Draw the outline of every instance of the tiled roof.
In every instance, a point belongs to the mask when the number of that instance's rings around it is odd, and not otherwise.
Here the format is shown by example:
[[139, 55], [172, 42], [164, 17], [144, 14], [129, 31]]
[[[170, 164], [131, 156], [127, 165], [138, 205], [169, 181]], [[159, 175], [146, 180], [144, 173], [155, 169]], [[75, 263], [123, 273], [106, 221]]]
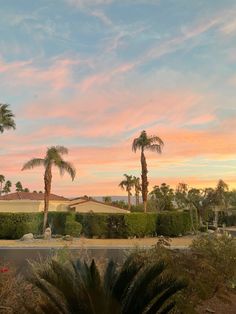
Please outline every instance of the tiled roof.
[[[28, 192], [14, 192], [16, 193], [5, 194], [7, 195], [0, 196], [0, 200], [44, 200], [44, 193]], [[50, 194], [50, 200], [61, 201], [68, 201], [68, 199], [62, 196], [59, 196], [54, 194]]]

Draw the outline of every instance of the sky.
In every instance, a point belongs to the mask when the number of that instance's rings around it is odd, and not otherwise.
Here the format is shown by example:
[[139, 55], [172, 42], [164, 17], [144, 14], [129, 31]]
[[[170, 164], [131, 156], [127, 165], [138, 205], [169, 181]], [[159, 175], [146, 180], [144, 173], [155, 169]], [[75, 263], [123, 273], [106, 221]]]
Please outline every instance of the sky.
[[76, 0], [0, 0], [0, 102], [9, 104], [15, 116], [16, 130], [0, 134], [0, 172], [13, 183], [19, 181], [31, 190], [43, 190], [43, 168], [38, 168], [21, 172], [22, 164], [34, 157], [44, 157], [47, 147], [54, 145], [64, 145], [70, 150], [65, 159], [73, 163], [77, 170], [76, 179], [72, 182], [68, 175], [61, 176], [54, 168], [52, 192], [67, 196], [92, 195], [121, 195], [126, 193], [117, 186], [125, 173], [140, 176], [140, 154], [131, 151], [132, 141], [145, 129], [149, 135], [158, 135], [165, 143], [161, 156], [149, 151], [146, 155], [149, 173], [149, 189], [164, 182], [174, 187], [181, 181], [193, 187], [215, 186], [221, 177], [232, 188], [236, 188], [236, 6], [235, 0]]

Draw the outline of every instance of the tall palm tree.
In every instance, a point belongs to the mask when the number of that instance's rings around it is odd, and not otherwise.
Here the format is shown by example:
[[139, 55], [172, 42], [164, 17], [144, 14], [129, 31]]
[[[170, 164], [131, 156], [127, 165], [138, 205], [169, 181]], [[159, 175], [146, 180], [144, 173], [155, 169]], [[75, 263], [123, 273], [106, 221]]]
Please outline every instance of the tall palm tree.
[[139, 177], [133, 176], [133, 177], [135, 192], [136, 206], [140, 205], [139, 204], [139, 195], [142, 190], [141, 188], [140, 179]]
[[0, 195], [1, 197], [3, 186], [4, 181], [5, 183], [5, 176], [4, 175], [0, 175]]
[[5, 131], [3, 130], [15, 129], [16, 125], [15, 126], [14, 115], [9, 108], [9, 105], [7, 104], [0, 104], [0, 133], [2, 133]]
[[55, 260], [44, 263], [33, 265], [33, 275], [30, 281], [40, 290], [42, 297], [42, 302], [39, 307], [35, 306], [31, 313], [39, 313], [36, 308], [42, 313], [56, 313], [61, 314], [78, 313], [89, 314], [94, 313], [113, 314], [131, 314], [129, 313], [141, 314], [168, 313], [175, 308], [175, 295], [184, 288], [186, 287], [186, 282], [172, 274], [167, 274], [167, 265], [161, 260], [147, 264], [142, 260], [138, 259], [135, 254], [131, 254], [120, 269], [112, 260], [106, 265], [104, 275], [102, 276], [94, 260], [90, 263], [80, 261], [67, 263], [63, 264]]
[[31, 169], [37, 166], [44, 166], [45, 170], [44, 175], [44, 187], [45, 191], [44, 196], [44, 213], [43, 232], [45, 231], [47, 223], [48, 210], [49, 206], [49, 200], [51, 191], [52, 175], [52, 166], [56, 166], [59, 170], [62, 176], [66, 171], [71, 177], [73, 181], [76, 175], [76, 171], [72, 164], [63, 160], [62, 155], [68, 154], [68, 149], [62, 146], [53, 146], [49, 148], [48, 147], [45, 158], [34, 158], [24, 164], [22, 170]]
[[122, 189], [127, 191], [128, 195], [128, 210], [130, 210], [131, 206], [131, 195], [132, 195], [131, 191], [134, 186], [134, 183], [133, 176], [131, 175], [124, 174], [125, 179], [120, 182], [119, 187], [123, 188]]
[[137, 150], [141, 150], [141, 161], [142, 175], [141, 173], [142, 181], [142, 195], [144, 207], [144, 212], [148, 211], [147, 210], [147, 204], [148, 186], [149, 182], [148, 184], [147, 172], [148, 174], [146, 158], [144, 152], [147, 150], [158, 153], [160, 154], [164, 145], [163, 141], [157, 136], [148, 136], [145, 130], [143, 131], [142, 131], [139, 137], [133, 140], [132, 149], [135, 153]]

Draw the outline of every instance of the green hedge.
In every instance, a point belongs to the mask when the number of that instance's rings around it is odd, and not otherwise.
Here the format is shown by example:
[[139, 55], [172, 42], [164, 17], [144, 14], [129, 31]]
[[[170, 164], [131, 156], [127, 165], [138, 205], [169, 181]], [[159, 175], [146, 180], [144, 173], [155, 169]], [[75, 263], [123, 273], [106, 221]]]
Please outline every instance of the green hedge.
[[82, 225], [79, 222], [75, 221], [75, 215], [73, 214], [71, 214], [66, 217], [65, 230], [65, 234], [68, 235], [75, 237], [79, 237], [81, 233], [82, 229]]
[[148, 214], [140, 213], [133, 213], [125, 216], [126, 230], [126, 235], [129, 237], [135, 237], [154, 236], [156, 233], [156, 228], [157, 214], [153, 213], [146, 213]]
[[157, 218], [157, 233], [158, 235], [169, 236], [177, 236], [186, 234], [187, 232], [191, 230], [191, 220], [190, 213], [189, 211], [177, 212], [172, 211], [170, 212], [162, 212], [158, 213]]
[[218, 224], [221, 225], [225, 224], [227, 226], [236, 226], [236, 216], [235, 214], [229, 215], [228, 214], [223, 212], [219, 212], [218, 219]]
[[3, 239], [17, 239], [21, 238], [24, 234], [29, 233], [38, 234], [39, 232], [40, 226], [42, 223], [43, 218], [43, 214], [41, 213], [0, 213], [0, 238]]
[[[106, 238], [118, 238], [139, 237], [160, 235], [169, 236], [177, 236], [181, 234], [183, 235], [191, 230], [191, 218], [189, 212], [185, 212], [167, 211], [169, 212], [149, 213], [112, 214], [97, 214], [93, 213], [79, 214], [81, 213], [72, 214], [68, 212], [48, 212], [48, 222], [52, 229], [52, 233], [62, 235], [69, 234], [73, 236], [79, 236], [81, 232], [87, 237]], [[18, 239], [26, 233], [41, 234], [42, 230], [43, 217], [43, 213], [0, 213], [0, 239]]]

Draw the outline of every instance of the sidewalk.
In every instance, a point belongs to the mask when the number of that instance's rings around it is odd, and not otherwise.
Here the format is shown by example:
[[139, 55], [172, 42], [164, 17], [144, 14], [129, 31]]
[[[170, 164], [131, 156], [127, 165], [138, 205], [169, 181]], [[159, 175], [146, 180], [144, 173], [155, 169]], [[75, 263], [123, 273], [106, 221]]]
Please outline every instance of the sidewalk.
[[[43, 240], [39, 239], [31, 241], [25, 242], [17, 240], [0, 240], [0, 248], [38, 248], [36, 247], [45, 248], [53, 248], [68, 247], [73, 249], [82, 247], [89, 248], [128, 248], [137, 246], [140, 247], [150, 247], [156, 244], [159, 238], [145, 238], [137, 239], [139, 238], [131, 239], [94, 239], [80, 238], [78, 239], [74, 239], [71, 241], [67, 241], [60, 239]], [[171, 247], [188, 247], [192, 242], [194, 236], [185, 236], [183, 237], [173, 238], [169, 238]]]

